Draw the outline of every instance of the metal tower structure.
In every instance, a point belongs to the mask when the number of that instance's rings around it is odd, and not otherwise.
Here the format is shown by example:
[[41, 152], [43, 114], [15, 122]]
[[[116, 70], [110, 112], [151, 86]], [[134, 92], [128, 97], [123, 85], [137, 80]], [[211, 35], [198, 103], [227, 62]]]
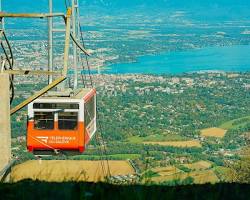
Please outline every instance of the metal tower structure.
[[[78, 45], [76, 45], [81, 43], [81, 38], [80, 40], [81, 32], [79, 10], [79, 4], [78, 0], [68, 0], [68, 5], [65, 5], [69, 8], [71, 8], [71, 35], [76, 41], [72, 43], [73, 52], [73, 56], [72, 54], [73, 60], [73, 67], [74, 71], [73, 78], [73, 88], [74, 90], [78, 88], [78, 70], [81, 65], [80, 61], [81, 59], [81, 51], [79, 51]], [[48, 18], [48, 67], [49, 71], [53, 71], [54, 55], [53, 56], [54, 44], [54, 33], [63, 33], [66, 31], [63, 29], [56, 29], [54, 25], [54, 21], [53, 18]], [[48, 0], [49, 12], [51, 14], [53, 13], [53, 9], [54, 5], [53, 4], [53, 0]], [[49, 77], [49, 83], [51, 84], [53, 80], [53, 76], [51, 74]], [[88, 52], [84, 52], [85, 55]]]

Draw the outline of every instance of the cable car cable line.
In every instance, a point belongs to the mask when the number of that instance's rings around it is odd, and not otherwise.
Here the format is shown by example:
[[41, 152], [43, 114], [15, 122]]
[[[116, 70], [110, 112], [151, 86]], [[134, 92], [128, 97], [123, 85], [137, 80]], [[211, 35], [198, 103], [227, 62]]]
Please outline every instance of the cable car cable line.
[[[98, 126], [99, 124], [100, 131], [101, 143], [103, 143], [104, 153], [106, 157], [107, 164], [108, 170], [108, 176], [111, 176], [109, 161], [107, 156], [107, 152], [106, 145], [104, 142], [103, 135], [102, 137], [103, 129], [103, 128], [99, 120], [97, 120]], [[91, 85], [93, 88], [93, 83], [91, 74], [90, 67], [88, 59], [88, 57], [86, 54], [85, 57], [88, 69], [89, 75], [91, 81]], [[85, 43], [84, 41], [82, 27], [80, 21], [79, 22], [80, 30], [82, 45], [83, 43], [83, 47], [85, 47]], [[99, 112], [97, 109], [97, 116], [99, 119]]]
[[[107, 177], [110, 177], [111, 175], [109, 163], [108, 159], [107, 154], [106, 144], [105, 143], [102, 135], [103, 129], [99, 121], [98, 119], [97, 121], [100, 131], [99, 130], [100, 139], [96, 133], [95, 136], [96, 141], [99, 145], [99, 152], [101, 159], [101, 164], [103, 172]], [[86, 65], [87, 65], [87, 72], [88, 74], [86, 77], [85, 71], [86, 71], [83, 63], [84, 63], [82, 56], [80, 54], [80, 57], [84, 75], [81, 73], [82, 77], [82, 81], [84, 86], [87, 87], [86, 83], [88, 82], [87, 77], [88, 76], [91, 87], [92, 88], [94, 88], [93, 83], [93, 79], [91, 73], [89, 61], [88, 56], [89, 55], [85, 53], [87, 52], [84, 52]], [[85, 43], [84, 41], [83, 32], [80, 20], [78, 20], [78, 27], [80, 31], [80, 38], [81, 44], [84, 49], [86, 49]], [[67, 10], [70, 4], [69, 0], [65, 0], [65, 6], [66, 10]], [[107, 172], [105, 172], [105, 164], [103, 163], [103, 159], [105, 159], [107, 163]], [[87, 111], [88, 116], [90, 117], [90, 114], [88, 109], [86, 109]], [[98, 117], [98, 110], [96, 110]], [[84, 76], [85, 76], [85, 81], [83, 77]], [[73, 42], [76, 42], [74, 39]], [[102, 148], [103, 146], [103, 150]], [[105, 158], [104, 156], [105, 154]]]
[[[101, 158], [101, 163], [104, 175], [105, 173], [107, 178], [109, 178], [111, 175], [110, 167], [109, 165], [109, 161], [107, 156], [107, 152], [105, 143], [102, 137], [102, 128], [99, 122], [98, 126], [99, 125], [100, 130], [100, 134], [99, 134], [101, 139], [99, 139], [97, 134], [95, 134], [95, 138], [97, 143], [98, 143], [99, 147], [99, 154]], [[103, 163], [103, 159], [106, 160], [107, 164], [107, 172], [105, 172], [105, 164]], [[90, 115], [89, 110], [88, 112], [88, 108], [87, 110], [86, 108], [88, 115]], [[103, 150], [102, 148], [103, 146]], [[104, 156], [105, 154], [105, 158]]]
[[[103, 131], [103, 128], [99, 120], [97, 120], [98, 126], [99, 124], [100, 133], [100, 135], [99, 133], [101, 139], [100, 144], [103, 144], [104, 152], [104, 153], [106, 157], [107, 164], [108, 170], [108, 176], [110, 177], [111, 174], [110, 169], [109, 163], [107, 155], [107, 151], [105, 143], [102, 135]], [[91, 83], [92, 89], [93, 87], [93, 80], [91, 74], [89, 62], [88, 57], [89, 56], [85, 55], [86, 63], [87, 63], [88, 71]], [[81, 37], [82, 44], [85, 48], [85, 45], [83, 36], [83, 32], [81, 26], [82, 28], [80, 21], [79, 22]], [[99, 116], [99, 113], [97, 109], [97, 116]], [[98, 138], [96, 134], [96, 139], [98, 139]]]
[[[106, 145], [103, 138], [102, 134], [103, 132], [103, 128], [99, 120], [97, 118], [97, 122], [100, 130], [99, 136], [100, 135], [101, 140], [100, 141], [96, 133], [96, 137], [95, 135], [97, 141], [99, 142], [100, 148], [102, 152], [101, 146], [102, 148], [103, 146], [104, 156], [105, 154], [105, 159], [107, 163], [108, 172], [106, 173], [108, 173], [108, 177], [112, 176], [111, 175], [110, 167], [108, 158], [107, 153]], [[85, 54], [85, 57], [88, 69], [89, 75], [91, 81], [91, 85], [93, 89], [93, 84], [90, 68], [88, 58]], [[85, 47], [83, 36], [83, 30], [82, 32], [80, 21], [79, 22], [80, 29], [81, 34], [81, 38], [83, 46]], [[97, 116], [99, 116], [99, 113], [97, 109]]]
[[[2, 61], [2, 63], [4, 70], [13, 70], [14, 62], [12, 49], [10, 45], [9, 41], [4, 31], [5, 30], [1, 30], [1, 39], [0, 41], [3, 52], [5, 56], [5, 60]], [[14, 75], [10, 75], [9, 77], [10, 81], [10, 103], [11, 105], [14, 99], [15, 94], [14, 85]], [[9, 51], [9, 55], [3, 43], [4, 41], [6, 42], [8, 51]], [[8, 64], [8, 68], [6, 65], [6, 60]], [[2, 39], [3, 36], [3, 41]]]

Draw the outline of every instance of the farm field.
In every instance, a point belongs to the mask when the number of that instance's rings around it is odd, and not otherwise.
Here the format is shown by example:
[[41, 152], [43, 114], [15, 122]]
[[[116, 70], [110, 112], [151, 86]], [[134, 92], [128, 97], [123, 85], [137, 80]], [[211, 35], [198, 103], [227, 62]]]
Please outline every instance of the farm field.
[[199, 184], [210, 183], [214, 183], [219, 182], [219, 180], [217, 176], [216, 175], [213, 170], [203, 170], [205, 171], [196, 172], [192, 172], [188, 175], [194, 178], [194, 183]]
[[230, 182], [231, 181], [230, 178], [231, 174], [232, 176], [232, 172], [229, 168], [221, 166], [217, 166], [213, 168], [214, 171], [219, 179], [222, 181]]
[[194, 183], [196, 184], [213, 183], [219, 182], [222, 177], [226, 176], [226, 174], [228, 170], [227, 168], [223, 168], [215, 167], [217, 168], [212, 168], [213, 164], [212, 162], [211, 162], [203, 160], [188, 164], [177, 165], [175, 166], [157, 167], [150, 170], [154, 173], [153, 174], [150, 180], [156, 183], [183, 181], [188, 178], [192, 178]]
[[216, 127], [212, 128], [204, 129], [201, 131], [201, 136], [206, 137], [212, 137], [223, 138], [225, 135], [227, 131], [227, 130], [220, 128], [214, 128]]
[[202, 147], [201, 143], [199, 141], [195, 140], [190, 140], [188, 141], [177, 141], [161, 142], [143, 142], [143, 144], [150, 145], [154, 145], [169, 146], [175, 147], [186, 148], [190, 147], [190, 148], [194, 147], [198, 147], [198, 148]]
[[169, 166], [167, 167], [161, 167], [153, 168], [152, 171], [160, 175], [161, 176], [168, 176], [173, 175], [177, 173], [179, 173], [182, 171], [177, 168], [178, 167], [173, 166]]
[[204, 170], [209, 169], [212, 165], [212, 163], [207, 161], [200, 161], [190, 164], [184, 164], [184, 166], [192, 170]]
[[[83, 161], [61, 160], [49, 160], [45, 161], [41, 160], [34, 160], [32, 161], [28, 161], [19, 165], [15, 166], [12, 170], [11, 175], [11, 181], [15, 182], [27, 179], [37, 180], [51, 182], [76, 181], [81, 181], [94, 182], [103, 181], [105, 177], [104, 176], [102, 168], [102, 161]], [[128, 161], [109, 161], [110, 172], [112, 176], [120, 175], [124, 175], [135, 174], [135, 172], [133, 168]], [[107, 162], [103, 162], [104, 168], [107, 169]]]
[[183, 172], [175, 173], [175, 172], [174, 168], [171, 175], [170, 173], [166, 175], [156, 176], [151, 179], [154, 182], [159, 183], [171, 181], [177, 180], [181, 180], [181, 181], [189, 177], [193, 178], [195, 184], [215, 183], [218, 182], [219, 182], [219, 178], [218, 178], [213, 170], [209, 170], [195, 171], [187, 173]]

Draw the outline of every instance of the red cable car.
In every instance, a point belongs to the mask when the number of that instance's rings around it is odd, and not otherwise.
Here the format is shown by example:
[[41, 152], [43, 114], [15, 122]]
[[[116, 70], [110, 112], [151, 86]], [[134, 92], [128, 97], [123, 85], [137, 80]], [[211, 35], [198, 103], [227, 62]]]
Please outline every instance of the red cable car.
[[48, 152], [55, 151], [55, 152], [62, 151], [74, 151], [82, 153], [85, 151], [86, 147], [95, 133], [96, 131], [96, 89], [83, 89], [75, 95], [66, 97], [61, 96], [43, 96], [28, 105], [27, 141], [27, 150], [34, 153]]

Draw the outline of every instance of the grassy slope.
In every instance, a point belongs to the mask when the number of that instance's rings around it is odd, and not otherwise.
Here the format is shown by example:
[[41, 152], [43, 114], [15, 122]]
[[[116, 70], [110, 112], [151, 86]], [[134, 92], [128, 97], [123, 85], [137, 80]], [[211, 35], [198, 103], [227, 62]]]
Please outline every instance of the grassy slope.
[[[238, 127], [246, 125], [249, 121], [250, 123], [250, 116], [246, 116], [248, 117], [244, 117], [236, 119], [229, 121], [226, 122], [222, 124], [219, 128], [226, 129], [231, 129], [238, 128]], [[241, 123], [234, 125], [235, 121], [236, 122], [242, 120], [243, 120], [242, 123]]]

